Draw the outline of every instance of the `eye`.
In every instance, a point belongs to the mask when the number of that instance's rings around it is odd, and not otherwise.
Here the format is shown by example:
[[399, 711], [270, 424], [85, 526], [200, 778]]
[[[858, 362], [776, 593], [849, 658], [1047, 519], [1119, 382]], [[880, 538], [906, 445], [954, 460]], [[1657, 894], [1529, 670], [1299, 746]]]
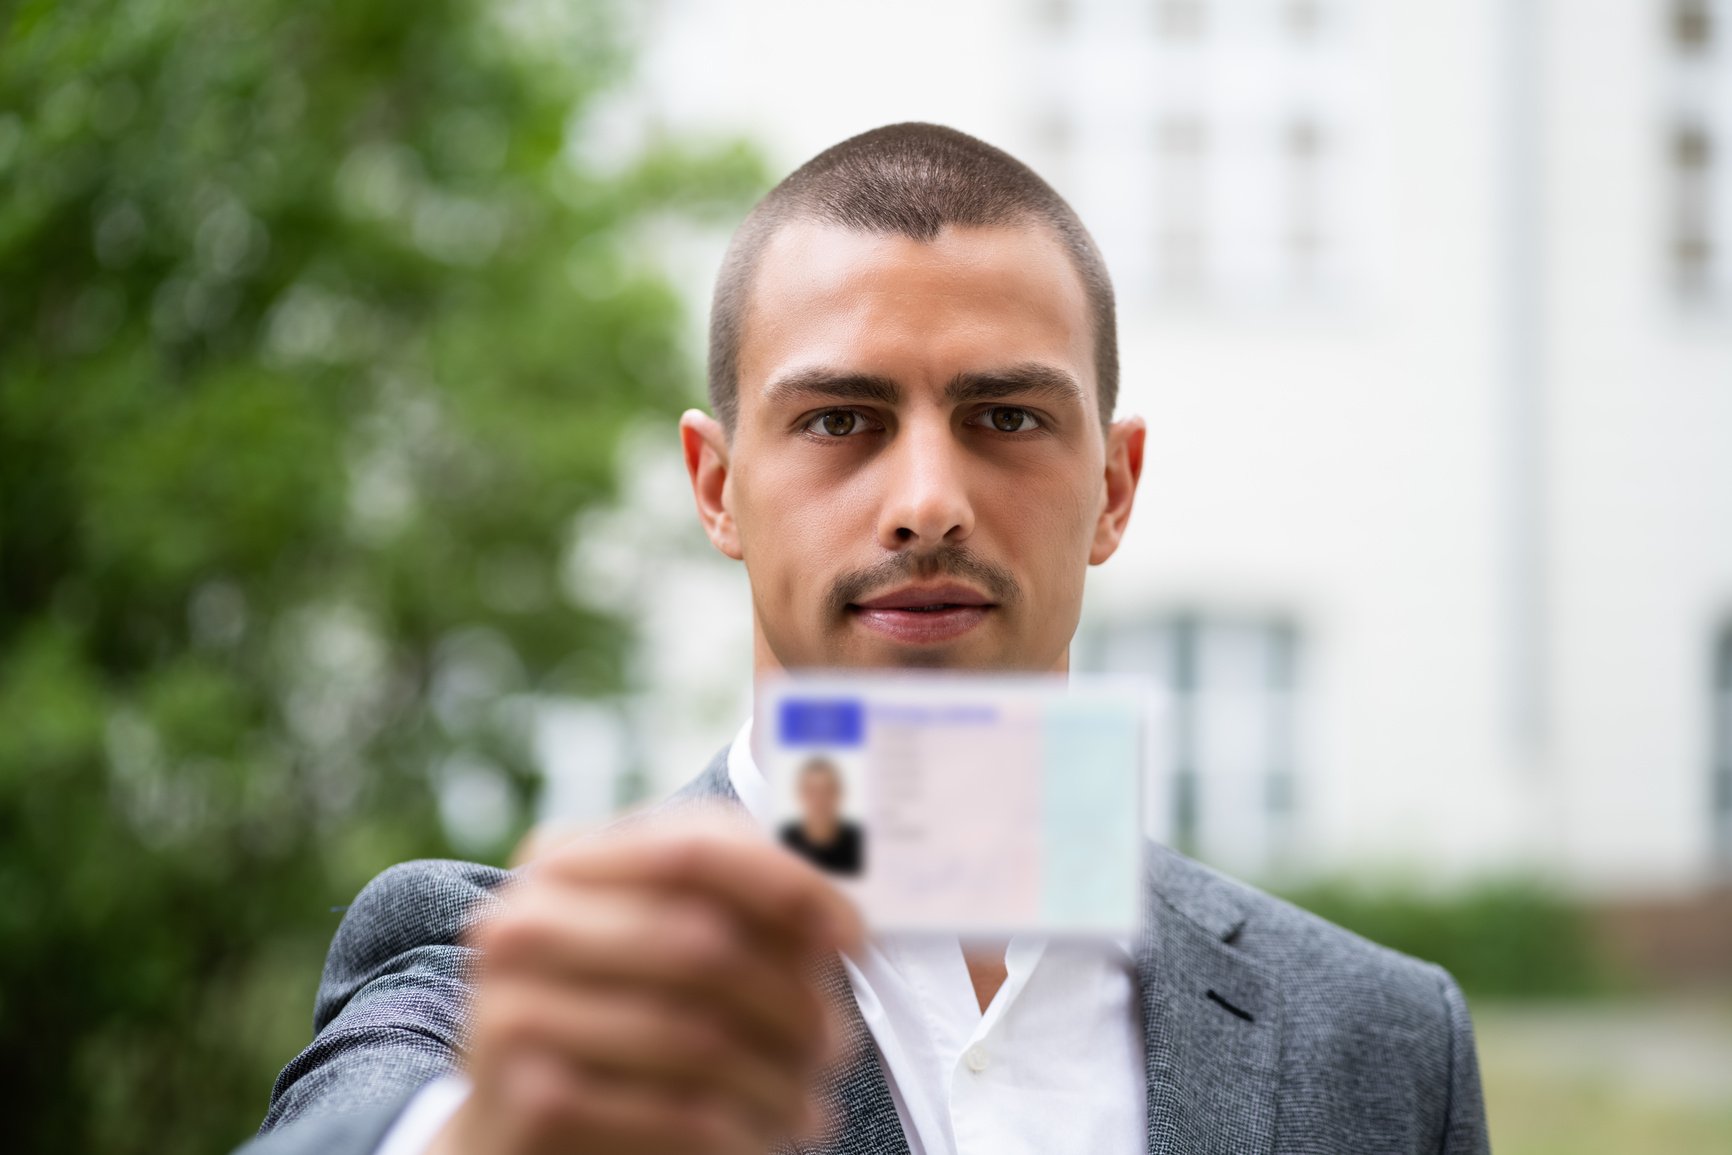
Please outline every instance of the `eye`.
[[974, 419], [973, 423], [985, 425], [999, 432], [1008, 433], [1028, 432], [1042, 427], [1038, 418], [1030, 410], [1013, 406], [995, 406], [985, 410]]
[[806, 431], [818, 437], [829, 439], [842, 438], [870, 431], [872, 427], [862, 413], [848, 409], [831, 409], [816, 415], [805, 426]]

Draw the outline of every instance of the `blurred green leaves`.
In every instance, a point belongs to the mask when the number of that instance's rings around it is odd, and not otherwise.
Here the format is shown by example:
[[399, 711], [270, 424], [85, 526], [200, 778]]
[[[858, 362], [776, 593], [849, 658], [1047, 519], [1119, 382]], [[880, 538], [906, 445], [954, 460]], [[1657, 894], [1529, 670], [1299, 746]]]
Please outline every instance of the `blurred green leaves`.
[[225, 1151], [257, 1124], [273, 1072], [305, 1038], [315, 973], [340, 905], [377, 869], [408, 856], [445, 853], [433, 780], [480, 798], [505, 796], [520, 823], [534, 794], [526, 705], [537, 694], [616, 691], [628, 630], [560, 578], [575, 515], [610, 496], [621, 433], [688, 400], [694, 379], [676, 292], [644, 256], [644, 238], [669, 221], [736, 213], [764, 177], [749, 149], [656, 139], [623, 151], [601, 115], [629, 81], [629, 44], [614, 13], [599, 3], [472, 0], [140, 0], [37, 2], [9, 6], [0, 47], [0, 1096], [19, 1150]]

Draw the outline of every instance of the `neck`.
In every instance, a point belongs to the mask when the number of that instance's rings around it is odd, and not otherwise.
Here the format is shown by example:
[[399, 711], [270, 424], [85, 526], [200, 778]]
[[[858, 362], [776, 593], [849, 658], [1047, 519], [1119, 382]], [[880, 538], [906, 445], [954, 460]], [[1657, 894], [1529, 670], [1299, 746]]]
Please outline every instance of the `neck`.
[[1008, 977], [1006, 958], [1007, 940], [972, 940], [963, 945], [964, 959], [980, 1010], [983, 1014]]

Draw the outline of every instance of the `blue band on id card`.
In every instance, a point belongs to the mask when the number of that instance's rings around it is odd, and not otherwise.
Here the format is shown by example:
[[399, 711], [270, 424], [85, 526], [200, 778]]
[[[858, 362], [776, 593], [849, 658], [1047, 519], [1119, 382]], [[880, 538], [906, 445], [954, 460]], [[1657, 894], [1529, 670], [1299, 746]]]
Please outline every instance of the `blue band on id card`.
[[1119, 679], [919, 673], [913, 674], [780, 676], [759, 683], [753, 730], [755, 758], [769, 782], [772, 804], [767, 820], [780, 843], [830, 874], [858, 902], [872, 930], [1006, 935], [1029, 932], [1073, 936], [1134, 935], [1141, 921], [1143, 861], [1141, 790], [1150, 694], [1143, 684]]

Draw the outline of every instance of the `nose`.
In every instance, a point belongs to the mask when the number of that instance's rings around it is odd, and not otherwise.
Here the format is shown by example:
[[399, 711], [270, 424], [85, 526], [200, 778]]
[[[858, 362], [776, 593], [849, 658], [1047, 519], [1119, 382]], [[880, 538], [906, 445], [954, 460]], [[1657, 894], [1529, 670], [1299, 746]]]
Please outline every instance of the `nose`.
[[974, 529], [974, 513], [968, 492], [965, 453], [945, 421], [935, 420], [925, 423], [905, 425], [882, 462], [887, 471], [886, 492], [879, 523], [879, 540], [883, 548], [896, 551], [925, 551], [964, 542]]

